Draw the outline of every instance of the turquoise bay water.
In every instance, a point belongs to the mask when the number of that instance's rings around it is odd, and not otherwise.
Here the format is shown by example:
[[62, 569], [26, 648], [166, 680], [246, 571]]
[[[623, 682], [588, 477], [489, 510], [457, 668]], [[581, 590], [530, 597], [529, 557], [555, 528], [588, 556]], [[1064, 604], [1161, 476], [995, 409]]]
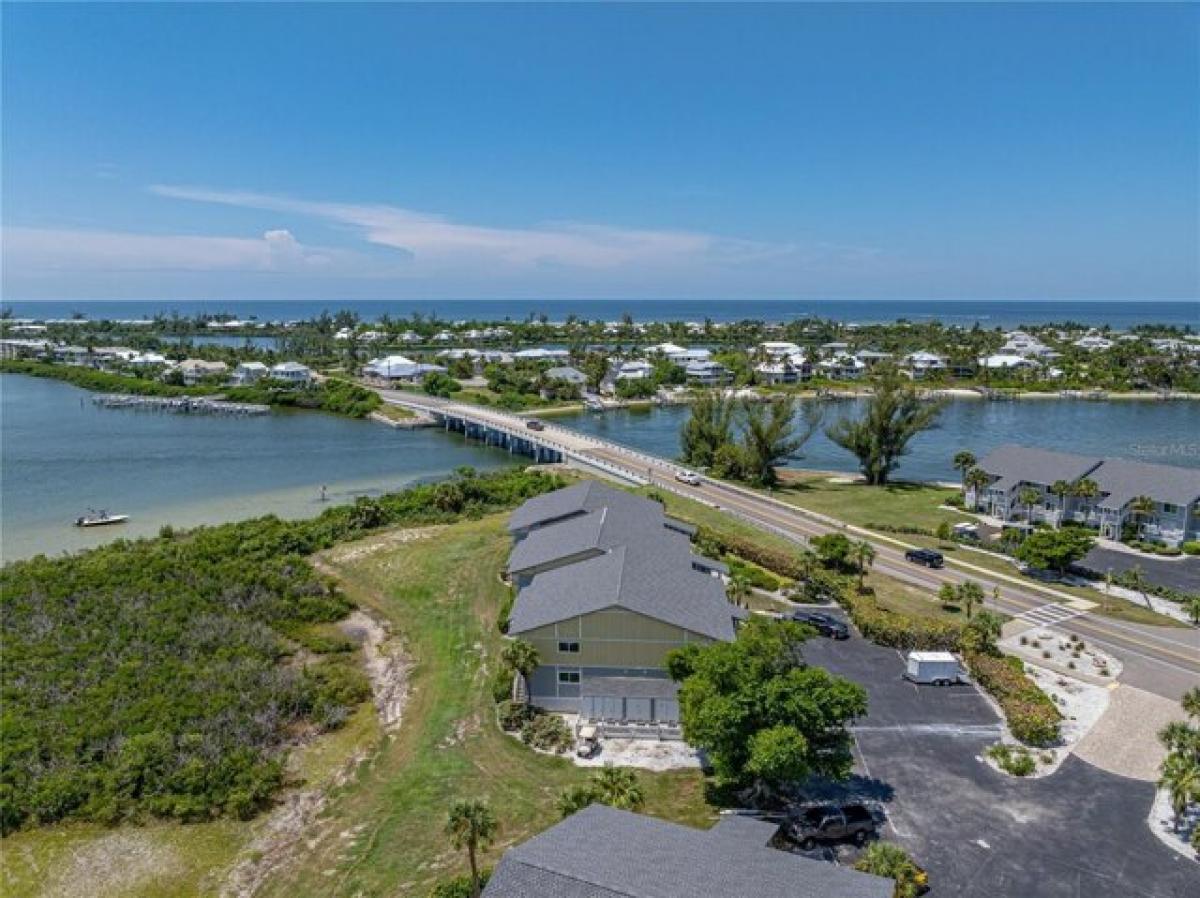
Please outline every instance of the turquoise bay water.
[[[227, 521], [273, 513], [290, 518], [315, 515], [328, 505], [320, 501], [320, 486], [327, 485], [328, 502], [350, 502], [355, 496], [399, 489], [416, 481], [441, 478], [463, 464], [486, 470], [515, 463], [507, 454], [466, 443], [462, 437], [435, 430], [399, 431], [379, 424], [308, 412], [281, 412], [249, 418], [183, 415], [104, 409], [94, 405], [88, 392], [56, 381], [4, 374], [0, 379], [0, 548], [4, 560], [89, 547], [118, 537], [155, 534], [163, 524], [186, 526]], [[90, 507], [132, 515], [129, 524], [80, 530], [70, 523]]]
[[[253, 418], [191, 416], [102, 409], [93, 404], [89, 393], [55, 381], [6, 374], [0, 377], [0, 554], [6, 559], [85, 548], [119, 537], [155, 534], [162, 525], [188, 526], [246, 518], [270, 513], [293, 518], [321, 512], [320, 487], [326, 485], [329, 502], [351, 501], [355, 496], [398, 489], [416, 481], [444, 477], [463, 464], [485, 470], [524, 461], [436, 429], [408, 431], [311, 412], [280, 412]], [[1200, 404], [1191, 402], [1121, 401], [1095, 402], [1047, 399], [997, 402], [963, 399], [949, 403], [939, 428], [916, 437], [898, 473], [907, 479], [958, 479], [949, 459], [962, 447], [981, 455], [994, 446], [1009, 441], [1081, 453], [1128, 457], [1153, 462], [1200, 467]], [[563, 424], [665, 456], [677, 455], [679, 429], [689, 410], [678, 406], [561, 417]], [[823, 470], [854, 471], [853, 459], [818, 433], [794, 464]], [[81, 530], [70, 522], [90, 507], [133, 516], [129, 524]], [[858, 402], [839, 402], [828, 407], [829, 420], [858, 410]]]

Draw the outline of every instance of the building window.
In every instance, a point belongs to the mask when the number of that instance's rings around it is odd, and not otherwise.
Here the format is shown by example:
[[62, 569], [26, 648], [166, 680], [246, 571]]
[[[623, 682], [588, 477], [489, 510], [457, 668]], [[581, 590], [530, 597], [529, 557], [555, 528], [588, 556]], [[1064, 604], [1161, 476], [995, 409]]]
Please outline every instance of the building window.
[[1168, 514], [1174, 514], [1178, 512], [1179, 508], [1178, 506], [1170, 503], [1162, 503], [1163, 513]]
[[580, 680], [580, 672], [577, 670], [560, 670], [558, 673], [558, 682], [561, 684], [579, 684]]
[[561, 653], [580, 653], [580, 643], [577, 641], [558, 641], [558, 651]]

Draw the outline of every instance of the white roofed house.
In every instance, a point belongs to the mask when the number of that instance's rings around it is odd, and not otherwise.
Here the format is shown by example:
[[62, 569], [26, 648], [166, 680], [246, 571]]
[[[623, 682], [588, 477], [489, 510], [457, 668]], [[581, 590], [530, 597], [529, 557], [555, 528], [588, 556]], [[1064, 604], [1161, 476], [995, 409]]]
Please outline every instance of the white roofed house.
[[825, 376], [837, 380], [845, 380], [856, 379], [862, 376], [867, 367], [865, 363], [859, 359], [846, 354], [838, 354], [832, 357], [822, 360], [817, 365], [818, 370]]
[[166, 367], [169, 363], [166, 357], [158, 353], [146, 352], [137, 354], [127, 359], [126, 364], [139, 368], [147, 368]]
[[890, 353], [867, 349], [863, 349], [855, 353], [855, 358], [863, 363], [868, 370], [881, 363], [889, 361], [893, 359], [893, 355]]
[[761, 384], [770, 385], [790, 384], [798, 382], [801, 378], [800, 371], [791, 362], [789, 358], [785, 357], [779, 360], [759, 363], [754, 369], [756, 381]]
[[416, 382], [433, 372], [445, 373], [447, 369], [443, 366], [439, 365], [420, 363], [401, 355], [392, 355], [369, 361], [362, 369], [364, 375], [388, 381]]
[[946, 370], [947, 364], [946, 359], [938, 354], [922, 351], [918, 351], [908, 354], [905, 358], [905, 367], [914, 379], [921, 379], [929, 375], [941, 372]]
[[689, 362], [685, 368], [685, 376], [689, 384], [708, 387], [725, 385], [733, 379], [729, 370], [715, 361], [706, 360]]
[[232, 375], [231, 382], [235, 385], [246, 385], [254, 383], [268, 375], [270, 370], [264, 363], [256, 361], [239, 362]]
[[978, 358], [979, 367], [988, 370], [1028, 371], [1037, 368], [1038, 364], [1027, 356], [1011, 353], [1002, 352]]
[[777, 360], [798, 355], [802, 355], [803, 351], [797, 344], [791, 342], [773, 341], [767, 341], [759, 344], [758, 348], [764, 356], [770, 359]]
[[293, 361], [287, 361], [275, 365], [271, 367], [269, 375], [271, 379], [297, 386], [307, 385], [313, 378], [312, 372], [308, 367]]

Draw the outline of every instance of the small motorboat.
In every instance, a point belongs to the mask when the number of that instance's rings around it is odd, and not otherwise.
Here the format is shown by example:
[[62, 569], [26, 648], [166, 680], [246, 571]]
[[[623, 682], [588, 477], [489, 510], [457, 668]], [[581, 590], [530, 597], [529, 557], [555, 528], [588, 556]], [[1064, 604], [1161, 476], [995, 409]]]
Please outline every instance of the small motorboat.
[[75, 526], [82, 527], [87, 527], [100, 526], [124, 523], [129, 520], [129, 515], [122, 514], [110, 515], [106, 510], [96, 511], [89, 509], [89, 514], [78, 517], [74, 522]]

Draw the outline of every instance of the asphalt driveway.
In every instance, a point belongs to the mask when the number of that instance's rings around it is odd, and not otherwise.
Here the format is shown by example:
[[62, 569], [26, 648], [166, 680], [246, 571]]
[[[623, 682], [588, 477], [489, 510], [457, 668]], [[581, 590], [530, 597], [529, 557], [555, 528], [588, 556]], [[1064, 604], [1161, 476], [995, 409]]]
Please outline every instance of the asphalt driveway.
[[998, 773], [980, 760], [984, 749], [996, 739], [999, 718], [973, 686], [948, 687], [918, 686], [902, 681], [903, 659], [897, 651], [876, 646], [855, 635], [849, 641], [813, 640], [806, 647], [807, 660], [865, 685], [870, 699], [870, 714], [855, 727], [860, 784], [871, 783], [870, 793], [883, 799], [890, 820], [884, 838], [902, 843], [930, 873], [934, 895], [1036, 898], [1131, 898], [1193, 898], [1200, 893], [1200, 865], [1166, 848], [1150, 831], [1147, 822], [1154, 786], [1108, 773], [1071, 756], [1056, 773], [1043, 779], [1021, 780]]

